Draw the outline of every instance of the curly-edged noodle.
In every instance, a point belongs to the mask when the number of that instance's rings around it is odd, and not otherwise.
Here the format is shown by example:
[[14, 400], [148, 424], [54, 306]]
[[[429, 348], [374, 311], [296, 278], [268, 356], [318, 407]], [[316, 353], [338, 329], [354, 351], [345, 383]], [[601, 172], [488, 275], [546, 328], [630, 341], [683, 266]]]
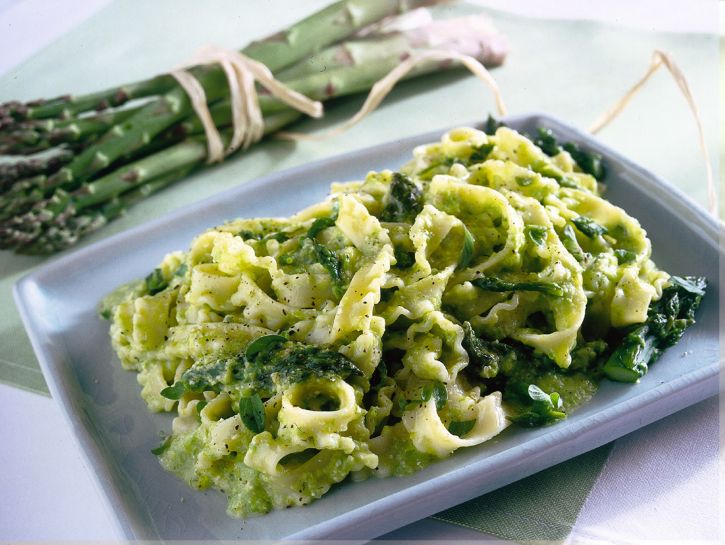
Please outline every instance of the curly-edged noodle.
[[[143, 398], [152, 411], [177, 411], [168, 440], [155, 451], [163, 465], [195, 487], [224, 490], [230, 514], [241, 517], [311, 502], [344, 478], [409, 474], [458, 449], [486, 442], [518, 417], [507, 382], [512, 373], [538, 380], [539, 365], [562, 380], [575, 380], [567, 369], [582, 346], [595, 356], [612, 329], [643, 322], [670, 278], [653, 264], [649, 240], [637, 221], [599, 196], [599, 184], [564, 150], [551, 157], [522, 134], [502, 126], [492, 136], [468, 127], [449, 131], [437, 142], [415, 148], [412, 160], [398, 171], [369, 172], [364, 180], [334, 183], [329, 197], [287, 218], [237, 219], [206, 231], [192, 241], [188, 251], [169, 254], [146, 278], [118, 289], [103, 303], [103, 314], [112, 317], [111, 340], [124, 368], [137, 372]], [[544, 398], [562, 400], [540, 383]]]
[[470, 412], [475, 422], [472, 429], [462, 438], [449, 432], [437, 411], [435, 401], [430, 400], [412, 411], [408, 411], [403, 414], [403, 423], [411, 435], [412, 442], [418, 450], [442, 457], [447, 455], [459, 448], [473, 446], [481, 443], [500, 433], [507, 425], [504, 411], [501, 406], [501, 393], [495, 392], [477, 401]]
[[489, 270], [493, 267], [506, 264], [508, 260], [515, 259], [516, 253], [524, 241], [523, 224], [520, 217], [511, 207], [501, 193], [489, 188], [463, 183], [450, 176], [436, 176], [430, 184], [427, 202], [439, 210], [455, 216], [463, 222], [475, 239], [475, 251], [470, 266], [455, 275], [454, 284], [470, 279]]

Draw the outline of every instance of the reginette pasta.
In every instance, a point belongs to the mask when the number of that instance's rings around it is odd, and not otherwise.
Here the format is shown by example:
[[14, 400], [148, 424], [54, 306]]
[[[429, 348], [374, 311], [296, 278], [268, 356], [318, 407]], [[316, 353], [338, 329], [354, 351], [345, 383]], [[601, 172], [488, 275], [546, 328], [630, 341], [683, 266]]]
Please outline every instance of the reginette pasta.
[[529, 427], [554, 422], [592, 395], [601, 377], [634, 382], [646, 372], [647, 366], [691, 324], [705, 286], [704, 279], [671, 277], [652, 263], [650, 243], [638, 221], [600, 196], [601, 160], [571, 144], [560, 146], [551, 133], [543, 130], [533, 140], [502, 125], [492, 135], [469, 127], [449, 131], [440, 142], [415, 148], [413, 159], [397, 171], [370, 172], [362, 181], [333, 184], [328, 198], [288, 218], [236, 219], [198, 235], [186, 252], [171, 252], [147, 278], [117, 289], [102, 304], [115, 350], [124, 368], [137, 372], [142, 397], [152, 411], [177, 412], [169, 435], [155, 453], [165, 467], [198, 489], [215, 488], [227, 494], [229, 513], [241, 517], [311, 502], [343, 479], [408, 474], [463, 447], [477, 446], [500, 433], [511, 422]]

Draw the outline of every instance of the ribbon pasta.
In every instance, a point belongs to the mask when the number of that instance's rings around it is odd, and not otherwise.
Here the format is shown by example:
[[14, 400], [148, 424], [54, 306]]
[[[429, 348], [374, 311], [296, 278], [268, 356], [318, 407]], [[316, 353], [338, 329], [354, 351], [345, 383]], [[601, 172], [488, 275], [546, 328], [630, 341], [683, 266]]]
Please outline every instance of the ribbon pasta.
[[372, 172], [362, 181], [334, 184], [328, 199], [289, 218], [238, 219], [200, 234], [186, 252], [170, 253], [147, 279], [119, 289], [106, 302], [112, 313], [111, 340], [124, 368], [137, 371], [144, 399], [152, 411], [178, 411], [171, 434], [159, 453], [162, 464], [195, 487], [225, 490], [231, 515], [242, 516], [308, 503], [351, 474], [356, 478], [407, 474], [460, 448], [481, 444], [506, 429], [509, 412], [505, 396], [475, 378], [495, 372], [474, 367], [465, 336], [472, 332], [496, 346], [519, 345], [564, 370], [573, 365], [573, 352], [581, 345], [583, 328], [603, 336], [609, 328], [643, 322], [669, 277], [651, 262], [649, 240], [637, 221], [600, 197], [596, 179], [582, 171], [566, 150], [550, 157], [525, 136], [502, 126], [492, 136], [468, 127], [449, 131], [439, 142], [419, 147], [400, 172]]

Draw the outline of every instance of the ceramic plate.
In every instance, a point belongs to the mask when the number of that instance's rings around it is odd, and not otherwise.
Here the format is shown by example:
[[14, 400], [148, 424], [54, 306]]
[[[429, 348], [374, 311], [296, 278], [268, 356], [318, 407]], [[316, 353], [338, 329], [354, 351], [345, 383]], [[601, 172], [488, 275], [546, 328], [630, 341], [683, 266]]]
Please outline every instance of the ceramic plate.
[[512, 427], [490, 442], [458, 452], [412, 476], [340, 484], [311, 506], [281, 511], [243, 521], [226, 516], [226, 500], [221, 493], [196, 491], [162, 469], [150, 450], [158, 445], [161, 432], [170, 429], [171, 416], [148, 413], [140, 396], [135, 373], [123, 371], [109, 344], [108, 323], [97, 318], [96, 304], [114, 286], [147, 275], [168, 251], [187, 248], [193, 235], [233, 217], [286, 216], [325, 197], [330, 182], [360, 179], [371, 169], [396, 168], [408, 160], [415, 145], [438, 140], [442, 130], [375, 147], [267, 176], [53, 261], [17, 282], [15, 298], [54, 399], [60, 404], [125, 534], [132, 539], [369, 539], [502, 486], [601, 445], [718, 392], [718, 345], [719, 256], [717, 223], [678, 190], [580, 132], [546, 116], [530, 115], [505, 119], [512, 128], [533, 133], [538, 125], [551, 128], [562, 139], [576, 141], [604, 155], [608, 171], [608, 198], [638, 218], [651, 237], [656, 264], [674, 274], [706, 275], [710, 281], [709, 292], [698, 313], [698, 322], [675, 348], [669, 349], [638, 385], [605, 382], [593, 401], [557, 425], [531, 430]]

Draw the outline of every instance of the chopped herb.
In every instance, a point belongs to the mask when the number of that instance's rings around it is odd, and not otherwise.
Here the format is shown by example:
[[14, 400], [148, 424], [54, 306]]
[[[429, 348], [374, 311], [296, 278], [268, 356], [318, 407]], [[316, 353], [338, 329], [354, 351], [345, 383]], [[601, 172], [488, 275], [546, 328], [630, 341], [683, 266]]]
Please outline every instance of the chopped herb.
[[589, 238], [594, 238], [608, 233], [608, 229], [586, 216], [581, 215], [571, 220], [571, 221], [577, 228], [581, 232]]
[[623, 249], [614, 249], [614, 254], [617, 258], [619, 264], [624, 264], [629, 263], [635, 261], [637, 254], [631, 251]]
[[564, 246], [577, 261], [582, 262], [586, 260], [587, 254], [582, 249], [577, 240], [574, 230], [568, 223], [563, 229], [560, 237]]
[[534, 178], [529, 176], [525, 176], [521, 175], [522, 176], [517, 176], [516, 175], [515, 180], [518, 185], [522, 187], [526, 187], [534, 183]]
[[568, 142], [563, 144], [563, 148], [569, 153], [577, 164], [584, 172], [589, 174], [598, 180], [602, 180], [606, 175], [606, 170], [602, 160], [602, 156], [594, 152], [583, 150], [575, 142]]
[[463, 162], [460, 158], [448, 157], [443, 157], [437, 161], [432, 163], [424, 169], [418, 173], [418, 176], [423, 179], [428, 179], [434, 174], [443, 169], [448, 170], [453, 164], [457, 163], [462, 164]]
[[536, 225], [527, 225], [525, 228], [525, 234], [528, 239], [537, 246], [542, 247], [545, 245], [545, 242], [548, 231], [548, 227]]
[[197, 414], [200, 414], [203, 409], [207, 406], [208, 403], [209, 402], [201, 400], [203, 401], [198, 401], [195, 407]]
[[488, 379], [496, 377], [502, 364], [504, 359], [509, 358], [512, 354], [512, 348], [505, 344], [495, 341], [489, 341], [482, 339], [475, 334], [469, 322], [464, 322], [463, 326], [464, 330], [464, 335], [462, 346], [467, 353], [469, 358], [469, 367], [466, 368], [468, 373], [484, 379]]
[[485, 161], [493, 150], [495, 146], [493, 143], [486, 143], [474, 148], [468, 160], [469, 164], [481, 163]]
[[244, 240], [262, 240], [263, 236], [262, 234], [258, 233], [248, 230], [243, 230], [235, 234]]
[[415, 262], [415, 253], [406, 251], [396, 247], [394, 250], [394, 254], [396, 261], [396, 267], [400, 269], [406, 269], [411, 267]]
[[561, 150], [556, 138], [551, 130], [551, 129], [540, 127], [537, 132], [537, 135], [534, 142], [543, 152], [552, 157], [558, 154]]
[[463, 244], [458, 264], [456, 269], [463, 269], [469, 266], [473, 258], [474, 253], [475, 241], [473, 236], [465, 225], [463, 225], [464, 235]]
[[167, 436], [164, 440], [161, 445], [155, 448], [151, 449], [151, 453], [157, 456], [162, 455], [170, 446], [172, 442], [172, 436]]
[[[275, 335], [268, 335], [255, 340], [248, 348], [249, 354], [240, 380], [252, 391], [259, 392], [268, 397], [275, 393], [271, 375], [276, 374], [282, 384], [292, 384], [302, 382], [312, 377], [345, 379], [352, 375], [361, 375], [360, 371], [355, 364], [342, 354], [333, 349], [286, 340], [282, 342], [283, 337]], [[256, 347], [252, 346], [257, 340], [261, 342]]]
[[601, 155], [594, 152], [585, 150], [581, 148], [575, 142], [567, 142], [560, 146], [557, 141], [556, 137], [550, 129], [543, 128], [539, 128], [534, 143], [548, 155], [553, 157], [559, 153], [562, 148], [568, 152], [582, 171], [591, 175], [598, 180], [603, 180], [606, 175], [606, 170]]
[[184, 277], [188, 270], [188, 266], [184, 263], [181, 263], [174, 273], [174, 276], [179, 277]]
[[496, 120], [493, 116], [489, 115], [485, 123], [484, 122], [483, 130], [486, 134], [490, 135], [494, 135], [498, 128], [506, 126], [503, 122]]
[[275, 240], [281, 243], [289, 240], [290, 236], [289, 234], [281, 231], [280, 232], [276, 232], [265, 236], [262, 240], [264, 241], [269, 240]]
[[395, 172], [391, 183], [388, 201], [381, 215], [382, 221], [389, 222], [396, 222], [413, 223], [416, 217], [423, 208], [422, 192], [412, 180], [402, 174]]
[[548, 394], [534, 384], [514, 383], [507, 388], [506, 393], [510, 400], [520, 406], [518, 413], [508, 417], [514, 422], [525, 427], [533, 427], [548, 424], [564, 418], [566, 414], [562, 411], [563, 402], [559, 394], [555, 392]]
[[433, 397], [436, 403], [436, 407], [440, 412], [447, 403], [448, 399], [448, 393], [445, 384], [439, 381], [435, 381], [433, 385]]
[[307, 237], [313, 239], [322, 231], [330, 227], [334, 226], [336, 221], [336, 217], [323, 217], [315, 219], [307, 233]]
[[412, 399], [410, 400], [402, 398], [398, 399], [398, 405], [401, 410], [405, 410], [410, 406], [428, 402], [434, 398], [437, 410], [442, 410], [448, 400], [448, 394], [445, 384], [439, 381], [433, 381], [433, 382], [425, 384], [421, 391], [420, 399]]
[[213, 360], [198, 360], [181, 375], [180, 379], [171, 386], [165, 388], [160, 392], [163, 397], [174, 400], [178, 400], [187, 392], [193, 392], [198, 393], [206, 391], [221, 391], [222, 386], [231, 382], [235, 367], [240, 367], [243, 362], [234, 358], [220, 358]]
[[162, 291], [168, 287], [168, 282], [165, 278], [160, 268], [155, 268], [145, 279], [145, 283], [147, 291], [150, 295], [154, 295]]
[[567, 176], [563, 176], [557, 180], [560, 186], [562, 187], [574, 189], [581, 189], [580, 185], [573, 179]]
[[249, 430], [257, 434], [262, 433], [265, 428], [265, 414], [264, 405], [259, 395], [255, 394], [247, 397], [242, 397], [239, 402], [239, 413], [242, 421]]
[[564, 290], [560, 285], [552, 282], [509, 282], [495, 277], [487, 276], [483, 276], [471, 280], [471, 284], [481, 289], [488, 291], [500, 292], [519, 291], [531, 291], [540, 292], [549, 295], [559, 297], [564, 296]]

